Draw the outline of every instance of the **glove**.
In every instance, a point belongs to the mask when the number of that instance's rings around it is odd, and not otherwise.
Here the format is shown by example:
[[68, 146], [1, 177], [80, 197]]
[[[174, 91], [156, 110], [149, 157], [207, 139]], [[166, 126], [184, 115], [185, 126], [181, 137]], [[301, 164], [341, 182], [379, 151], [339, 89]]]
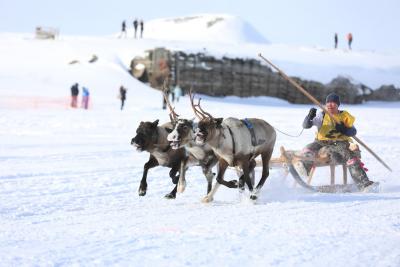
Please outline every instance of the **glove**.
[[308, 115], [307, 114], [307, 119], [309, 120], [313, 120], [315, 118], [317, 109], [313, 108], [311, 108]]
[[343, 134], [347, 135], [348, 128], [345, 126], [343, 122], [339, 123], [338, 122], [335, 126], [336, 131], [337, 131]]
[[313, 119], [315, 118], [316, 114], [316, 110], [315, 108], [311, 108], [308, 115], [305, 118], [303, 122], [303, 125], [302, 125], [304, 129], [308, 129], [312, 127], [313, 125]]

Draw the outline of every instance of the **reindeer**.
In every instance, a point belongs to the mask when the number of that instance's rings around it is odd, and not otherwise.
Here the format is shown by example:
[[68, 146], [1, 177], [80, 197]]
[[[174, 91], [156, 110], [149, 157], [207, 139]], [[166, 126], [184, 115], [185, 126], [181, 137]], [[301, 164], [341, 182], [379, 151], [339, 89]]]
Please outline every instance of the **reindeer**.
[[[219, 159], [217, 179], [216, 184], [205, 200], [212, 201], [214, 195], [220, 184], [233, 188], [239, 187], [239, 191], [243, 193], [245, 182], [250, 190], [250, 199], [256, 200], [261, 189], [269, 175], [269, 161], [271, 157], [275, 143], [276, 137], [276, 133], [273, 127], [264, 120], [254, 118], [250, 119], [241, 120], [234, 118], [214, 118], [200, 107], [200, 98], [197, 105], [193, 104], [194, 95], [190, 92], [191, 105], [195, 114], [200, 120], [196, 129], [195, 140], [197, 144], [208, 144]], [[261, 154], [263, 167], [261, 178], [255, 189], [253, 189], [253, 185], [249, 175], [255, 166], [254, 159]], [[228, 182], [224, 180], [224, 174], [228, 166], [236, 166], [242, 169], [243, 175], [239, 180], [238, 184], [233, 181]], [[179, 180], [179, 184], [184, 184], [183, 177], [181, 176]]]
[[169, 122], [159, 126], [158, 125], [159, 120], [152, 122], [144, 122], [142, 121], [136, 131], [136, 136], [131, 141], [131, 145], [135, 146], [138, 151], [146, 151], [150, 153], [150, 157], [147, 163], [145, 163], [143, 173], [138, 192], [140, 196], [145, 196], [147, 189], [147, 176], [148, 170], [159, 165], [171, 168], [169, 175], [175, 185], [174, 189], [164, 197], [172, 199], [176, 197], [178, 177], [177, 174], [179, 170], [179, 175], [184, 175], [186, 168], [182, 168], [182, 162], [186, 162], [188, 158], [184, 148], [176, 149], [172, 149], [167, 140], [168, 133], [172, 131], [172, 124]]
[[[164, 90], [164, 97], [168, 107], [170, 111], [170, 117], [171, 121], [175, 127], [172, 131], [167, 137], [167, 139], [170, 143], [173, 149], [179, 149], [183, 148], [187, 151], [190, 156], [187, 162], [182, 162], [188, 166], [199, 165], [202, 169], [203, 173], [207, 180], [207, 194], [209, 194], [212, 188], [212, 180], [214, 176], [212, 169], [217, 163], [218, 159], [211, 148], [208, 144], [199, 145], [194, 142], [193, 127], [193, 120], [181, 119], [178, 118], [179, 116], [172, 107], [166, 94]], [[185, 186], [181, 184], [180, 188], [178, 185], [178, 192], [183, 193]], [[182, 183], [185, 183], [185, 178], [184, 173], [182, 177], [181, 176]], [[190, 160], [190, 157], [193, 157], [193, 160]]]

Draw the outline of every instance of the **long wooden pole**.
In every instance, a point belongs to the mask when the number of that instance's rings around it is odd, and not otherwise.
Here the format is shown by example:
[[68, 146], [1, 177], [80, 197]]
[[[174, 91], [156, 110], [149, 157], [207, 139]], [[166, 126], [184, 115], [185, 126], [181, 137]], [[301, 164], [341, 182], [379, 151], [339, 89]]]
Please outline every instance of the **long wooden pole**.
[[[317, 100], [303, 88], [294, 80], [288, 76], [276, 66], [262, 55], [263, 54], [259, 53], [259, 57], [261, 58], [271, 66], [285, 79], [289, 82], [297, 89], [301, 92], [315, 104], [321, 108], [324, 112], [330, 116], [331, 120], [335, 121], [336, 123], [340, 123], [340, 121], [336, 118]], [[352, 138], [358, 142], [361, 145], [369, 152], [381, 163], [390, 171], [392, 171], [392, 169], [375, 153], [363, 142], [358, 138], [358, 137], [354, 136]]]

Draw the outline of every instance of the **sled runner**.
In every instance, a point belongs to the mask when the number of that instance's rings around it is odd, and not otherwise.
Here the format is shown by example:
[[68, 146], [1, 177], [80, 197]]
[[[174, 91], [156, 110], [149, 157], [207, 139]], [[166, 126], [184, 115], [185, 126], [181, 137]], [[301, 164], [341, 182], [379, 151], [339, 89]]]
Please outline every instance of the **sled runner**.
[[[314, 192], [331, 193], [341, 193], [360, 192], [359, 188], [354, 184], [347, 184], [347, 168], [345, 164], [339, 164], [335, 165], [334, 163], [330, 162], [329, 158], [323, 155], [319, 155], [314, 161], [314, 165], [310, 172], [308, 176], [308, 180], [306, 183], [299, 174], [294, 167], [294, 164], [298, 161], [305, 159], [298, 152], [290, 150], [285, 150], [283, 146], [280, 149], [281, 153], [281, 157], [271, 159], [270, 166], [273, 167], [280, 167], [285, 169], [285, 174], [286, 176], [290, 173], [296, 182], [301, 186], [309, 190]], [[315, 186], [311, 185], [311, 181], [316, 167], [329, 166], [331, 171], [330, 185]], [[335, 167], [338, 165], [342, 165], [343, 171], [343, 184], [335, 184]], [[379, 191], [379, 183], [374, 183], [374, 185], [363, 190], [363, 192], [375, 192]]]

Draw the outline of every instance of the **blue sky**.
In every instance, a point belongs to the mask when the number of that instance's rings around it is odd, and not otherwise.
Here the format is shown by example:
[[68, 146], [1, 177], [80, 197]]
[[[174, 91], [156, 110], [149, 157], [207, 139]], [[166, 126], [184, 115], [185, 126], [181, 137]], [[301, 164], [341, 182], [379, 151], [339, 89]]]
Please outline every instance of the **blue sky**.
[[281, 43], [307, 45], [319, 45], [330, 48], [333, 44], [333, 36], [336, 31], [339, 35], [339, 47], [346, 47], [345, 35], [351, 31], [354, 37], [353, 49], [384, 50], [400, 49], [400, 37], [397, 30], [400, 25], [400, 0], [383, 0], [379, 1], [367, 0], [244, 0], [239, 1], [219, 0], [176, 0], [162, 1], [144, 0], [140, 1], [114, 0], [70, 0], [66, 1], [26, 0], [0, 0], [0, 32], [33, 32], [36, 25], [59, 27], [61, 34], [92, 35], [107, 35], [119, 31], [122, 20], [126, 19], [129, 27], [134, 17], [142, 18], [146, 21], [157, 18], [190, 15], [201, 13], [225, 13], [239, 16], [250, 23], [266, 38], [274, 43]]

